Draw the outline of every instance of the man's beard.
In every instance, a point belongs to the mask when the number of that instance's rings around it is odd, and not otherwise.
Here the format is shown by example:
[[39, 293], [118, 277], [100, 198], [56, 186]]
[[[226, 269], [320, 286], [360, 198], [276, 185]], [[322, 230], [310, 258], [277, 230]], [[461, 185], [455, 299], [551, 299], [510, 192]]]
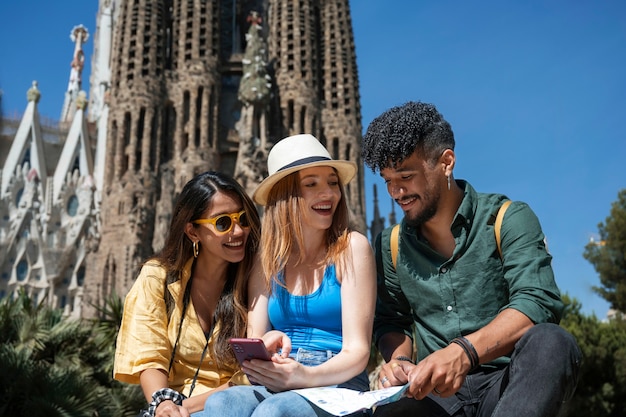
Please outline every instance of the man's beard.
[[438, 204], [440, 197], [439, 192], [434, 198], [427, 192], [423, 194], [425, 198], [418, 198], [426, 204], [418, 214], [412, 215], [405, 213], [405, 221], [408, 225], [416, 228], [420, 227], [429, 220], [432, 219], [437, 212]]

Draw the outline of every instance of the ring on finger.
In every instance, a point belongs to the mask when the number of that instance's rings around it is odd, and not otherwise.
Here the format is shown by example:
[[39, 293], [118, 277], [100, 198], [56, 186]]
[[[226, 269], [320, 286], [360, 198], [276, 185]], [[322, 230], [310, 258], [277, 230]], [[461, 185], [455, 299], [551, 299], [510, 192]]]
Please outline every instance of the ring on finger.
[[435, 391], [433, 392], [439, 395], [441, 395], [441, 391], [439, 391], [437, 387], [434, 387], [433, 391]]
[[386, 376], [382, 378], [380, 382], [382, 386], [383, 385], [387, 382], [389, 381], [387, 377]]

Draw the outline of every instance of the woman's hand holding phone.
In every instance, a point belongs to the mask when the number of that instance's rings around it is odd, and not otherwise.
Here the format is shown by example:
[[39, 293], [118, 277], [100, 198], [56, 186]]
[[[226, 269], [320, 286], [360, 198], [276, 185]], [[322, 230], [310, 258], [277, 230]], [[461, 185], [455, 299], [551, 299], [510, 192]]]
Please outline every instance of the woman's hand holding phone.
[[[229, 342], [240, 365], [242, 368], [245, 360], [258, 359], [266, 361], [271, 361], [271, 355], [264, 345], [263, 340], [256, 338], [231, 338]], [[257, 385], [254, 380], [252, 380], [248, 374], [248, 377], [251, 383]]]

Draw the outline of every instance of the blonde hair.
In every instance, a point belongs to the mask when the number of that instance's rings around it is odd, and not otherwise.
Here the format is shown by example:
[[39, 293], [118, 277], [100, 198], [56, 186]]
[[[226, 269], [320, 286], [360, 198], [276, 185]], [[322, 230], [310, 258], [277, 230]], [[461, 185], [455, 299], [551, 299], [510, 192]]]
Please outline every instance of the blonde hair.
[[[272, 280], [280, 285], [285, 285], [279, 281], [279, 273], [284, 269], [296, 249], [301, 254], [296, 263], [303, 262], [303, 252], [299, 249], [304, 247], [304, 239], [302, 230], [301, 213], [307, 208], [300, 192], [298, 170], [282, 179], [270, 189], [262, 221], [260, 247], [260, 260], [264, 274], [266, 278], [267, 289], [271, 292]], [[348, 246], [350, 229], [349, 224], [349, 211], [347, 206], [343, 185], [339, 179], [341, 194], [330, 228], [326, 232], [327, 251], [324, 262], [326, 265], [335, 264], [342, 269], [345, 262], [343, 255]]]

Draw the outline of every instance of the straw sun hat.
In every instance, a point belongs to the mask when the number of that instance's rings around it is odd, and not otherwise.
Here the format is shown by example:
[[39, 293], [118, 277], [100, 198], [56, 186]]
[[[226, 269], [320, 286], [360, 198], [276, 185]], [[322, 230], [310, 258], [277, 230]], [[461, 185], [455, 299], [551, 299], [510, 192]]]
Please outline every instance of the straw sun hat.
[[265, 205], [270, 191], [275, 184], [288, 175], [297, 171], [307, 168], [319, 166], [329, 166], [335, 168], [342, 184], [347, 184], [356, 174], [357, 167], [355, 162], [340, 160], [333, 160], [325, 147], [313, 136], [309, 134], [299, 134], [282, 139], [273, 146], [268, 155], [268, 170], [269, 176], [261, 182], [253, 194], [253, 200], [260, 205]]

